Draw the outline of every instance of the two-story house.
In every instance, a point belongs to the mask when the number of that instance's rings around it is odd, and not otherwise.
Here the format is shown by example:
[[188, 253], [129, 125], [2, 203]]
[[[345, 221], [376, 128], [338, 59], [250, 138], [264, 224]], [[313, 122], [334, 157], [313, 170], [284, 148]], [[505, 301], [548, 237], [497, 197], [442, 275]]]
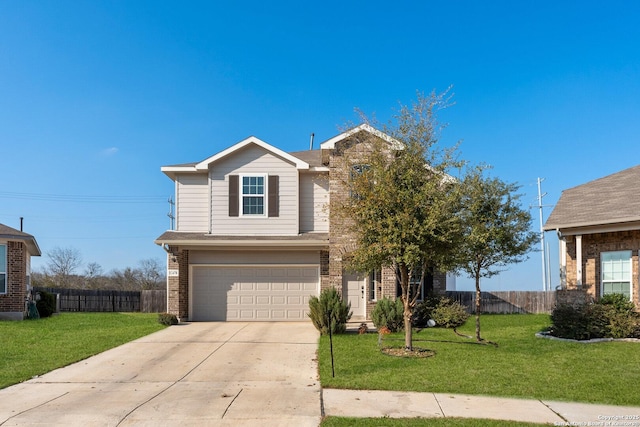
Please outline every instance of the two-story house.
[[[386, 270], [356, 274], [348, 271], [343, 264], [354, 241], [343, 225], [331, 220], [328, 201], [350, 196], [344, 184], [348, 171], [338, 158], [346, 151], [357, 149], [359, 136], [391, 139], [369, 125], [361, 125], [321, 143], [319, 149], [287, 153], [255, 137], [250, 137], [200, 162], [161, 167], [162, 172], [175, 182], [175, 229], [164, 233], [155, 240], [168, 252], [167, 266], [168, 311], [177, 315], [181, 320], [200, 321], [218, 320], [239, 321], [307, 320], [309, 297], [330, 286], [341, 288], [343, 298], [351, 303], [354, 319], [367, 319], [378, 298], [396, 296], [398, 291], [394, 272]], [[428, 276], [423, 286], [436, 291], [445, 291], [446, 278], [443, 273]]]

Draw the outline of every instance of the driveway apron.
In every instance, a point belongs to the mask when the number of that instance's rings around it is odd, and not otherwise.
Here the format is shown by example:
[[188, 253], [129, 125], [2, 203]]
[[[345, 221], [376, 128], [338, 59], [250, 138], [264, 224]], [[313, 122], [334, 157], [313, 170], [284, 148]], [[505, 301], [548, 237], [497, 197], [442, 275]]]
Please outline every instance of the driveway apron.
[[69, 366], [19, 384], [0, 390], [0, 426], [196, 426], [209, 425], [232, 426], [253, 425], [270, 426], [317, 426], [321, 420], [320, 387], [317, 375], [316, 351], [318, 334], [310, 322], [209, 322], [176, 325]]

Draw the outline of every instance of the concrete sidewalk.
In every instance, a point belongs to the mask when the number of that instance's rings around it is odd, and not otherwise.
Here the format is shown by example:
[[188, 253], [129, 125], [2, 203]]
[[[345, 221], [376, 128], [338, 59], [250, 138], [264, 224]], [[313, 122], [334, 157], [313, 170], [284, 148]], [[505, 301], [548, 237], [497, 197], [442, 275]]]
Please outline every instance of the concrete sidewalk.
[[396, 418], [433, 418], [452, 417], [489, 419], [553, 424], [559, 426], [565, 425], [596, 426], [640, 426], [640, 407], [626, 407], [590, 404], [505, 398], [435, 393], [327, 389], [323, 389], [323, 415], [327, 416], [379, 418], [383, 417]]

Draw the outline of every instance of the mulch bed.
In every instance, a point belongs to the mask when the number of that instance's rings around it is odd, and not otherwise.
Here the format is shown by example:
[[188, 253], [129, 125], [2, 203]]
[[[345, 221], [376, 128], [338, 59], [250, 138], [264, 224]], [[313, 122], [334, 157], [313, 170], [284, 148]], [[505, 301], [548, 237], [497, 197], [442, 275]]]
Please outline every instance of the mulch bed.
[[381, 349], [382, 353], [390, 356], [412, 358], [426, 358], [434, 356], [435, 352], [431, 350], [414, 346], [412, 351], [408, 350], [403, 347], [387, 347]]

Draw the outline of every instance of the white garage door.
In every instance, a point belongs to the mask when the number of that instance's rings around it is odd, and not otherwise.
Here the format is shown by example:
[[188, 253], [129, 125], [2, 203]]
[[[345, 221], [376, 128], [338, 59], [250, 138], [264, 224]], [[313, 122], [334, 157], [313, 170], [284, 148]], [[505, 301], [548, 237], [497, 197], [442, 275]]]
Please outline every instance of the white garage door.
[[308, 320], [308, 302], [311, 295], [318, 295], [319, 281], [318, 267], [314, 266], [205, 266], [193, 266], [190, 297], [191, 305], [191, 321], [295, 321]]

